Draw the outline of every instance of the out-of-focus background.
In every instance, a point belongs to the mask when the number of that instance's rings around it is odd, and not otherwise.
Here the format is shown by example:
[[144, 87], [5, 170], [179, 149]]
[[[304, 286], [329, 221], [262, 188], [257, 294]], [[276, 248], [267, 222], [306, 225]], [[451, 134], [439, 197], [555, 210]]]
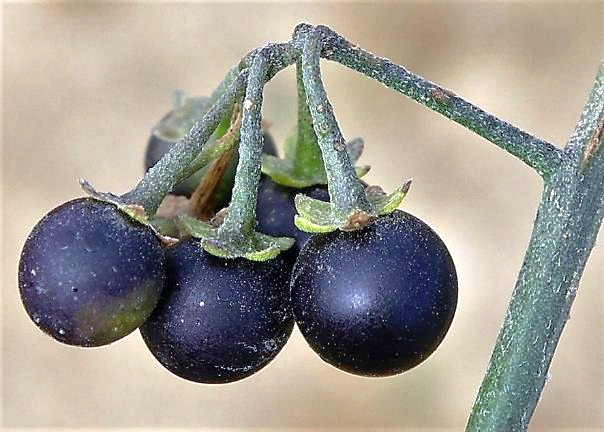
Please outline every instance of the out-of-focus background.
[[[322, 362], [306, 345], [297, 330], [276, 360], [255, 376], [235, 384], [220, 386], [193, 385], [170, 374], [151, 357], [137, 332], [107, 348], [78, 349], [58, 344], [35, 328], [20, 305], [16, 282], [18, 255], [29, 230], [51, 208], [81, 194], [76, 179], [84, 176], [101, 190], [123, 193], [141, 177], [144, 147], [152, 125], [170, 109], [172, 90], [208, 95], [230, 66], [255, 46], [288, 39], [295, 25], [302, 21], [327, 24], [352, 41], [450, 89], [491, 112], [562, 147], [576, 122], [603, 53], [602, 4], [592, 3], [321, 4], [81, 3], [4, 4], [3, 9], [3, 56], [2, 217], [2, 403], [4, 427], [96, 428], [121, 427], [260, 428], [369, 429], [412, 430], [423, 428], [462, 429], [485, 371], [526, 247], [542, 187], [539, 177], [523, 164], [491, 144], [429, 110], [384, 87], [338, 65], [323, 62], [324, 80], [345, 137], [364, 136], [367, 148], [361, 162], [373, 165], [367, 181], [390, 190], [409, 177], [415, 181], [403, 207], [428, 222], [446, 242], [457, 265], [460, 293], [457, 315], [443, 344], [427, 362], [403, 375], [386, 379], [365, 379], [342, 373]], [[530, 430], [603, 428], [603, 321], [604, 249], [600, 241], [591, 257]], [[271, 132], [280, 143], [295, 121], [296, 107], [294, 69], [279, 74], [266, 88], [264, 114], [272, 123]]]

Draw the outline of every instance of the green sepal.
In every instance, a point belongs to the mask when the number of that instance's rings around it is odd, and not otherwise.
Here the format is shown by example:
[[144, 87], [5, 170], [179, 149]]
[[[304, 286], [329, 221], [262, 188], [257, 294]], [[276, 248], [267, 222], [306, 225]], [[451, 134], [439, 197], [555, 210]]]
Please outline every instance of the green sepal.
[[371, 167], [368, 165], [359, 165], [361, 166], [356, 166], [354, 167], [357, 177], [360, 178], [364, 177], [370, 170]]
[[223, 258], [232, 259], [241, 257], [254, 261], [265, 261], [273, 258], [283, 251], [287, 250], [294, 244], [295, 240], [288, 237], [274, 237], [258, 232], [254, 232], [249, 238], [237, 241], [221, 233], [219, 229], [210, 224], [191, 217], [186, 215], [179, 215], [178, 222], [182, 228], [193, 237], [201, 239], [202, 248], [210, 254]]
[[346, 217], [342, 215], [338, 215], [333, 211], [333, 207], [331, 203], [315, 199], [302, 194], [297, 194], [294, 201], [296, 209], [298, 213], [294, 219], [294, 223], [300, 230], [315, 233], [326, 233], [336, 230], [346, 222]]
[[[291, 161], [293, 161], [295, 157], [298, 137], [298, 129], [296, 125], [288, 134], [284, 142], [283, 148], [284, 152], [284, 159]], [[364, 141], [362, 137], [357, 137], [346, 143], [346, 147], [349, 157], [354, 164], [358, 161], [364, 150]]]
[[281, 159], [271, 155], [263, 154], [262, 165], [261, 169], [263, 173], [271, 178], [273, 182], [282, 185], [299, 189], [319, 184], [327, 184], [327, 178], [324, 172], [315, 173], [311, 176], [301, 176], [295, 173], [294, 170], [293, 163], [287, 159]]
[[[327, 177], [324, 172], [317, 172], [313, 175], [301, 176], [295, 172], [292, 162], [286, 159], [281, 159], [271, 155], [263, 154], [262, 167], [262, 172], [271, 178], [273, 182], [282, 185], [295, 188], [300, 189], [316, 185], [323, 185], [327, 184]], [[357, 177], [361, 178], [370, 170], [370, 166], [365, 165], [355, 167]]]
[[295, 206], [299, 214], [304, 218], [314, 222], [319, 225], [325, 224], [332, 219], [332, 206], [330, 202], [321, 201], [302, 194], [297, 194], [295, 197]]
[[294, 219], [294, 223], [300, 230], [313, 233], [325, 233], [334, 231], [338, 229], [343, 230], [352, 230], [361, 228], [365, 226], [378, 216], [382, 216], [393, 212], [399, 206], [409, 190], [412, 180], [408, 180], [400, 187], [390, 194], [378, 193], [380, 194], [369, 193], [367, 197], [369, 204], [369, 211], [356, 211], [348, 215], [344, 215], [337, 213], [331, 203], [315, 199], [302, 194], [295, 195], [295, 206], [298, 213]]
[[151, 229], [156, 236], [166, 245], [173, 245], [179, 240], [168, 234], [165, 234], [156, 228], [150, 219], [145, 210], [141, 205], [129, 203], [121, 197], [108, 192], [99, 192], [86, 180], [80, 177], [79, 182], [80, 186], [87, 195], [94, 199], [114, 205], [119, 211], [135, 221], [144, 225]]
[[188, 233], [193, 237], [202, 239], [209, 238], [213, 238], [215, 235], [216, 228], [208, 223], [192, 217], [185, 214], [181, 214], [177, 216], [177, 223]]
[[412, 182], [411, 180], [407, 180], [403, 185], [391, 193], [389, 194], [372, 198], [369, 198], [370, 205], [372, 206], [373, 212], [380, 216], [389, 214], [396, 210], [405, 197], [410, 187]]
[[99, 192], [86, 180], [80, 177], [79, 182], [80, 186], [83, 191], [92, 198], [104, 202], [109, 203], [117, 207], [118, 210], [127, 215], [127, 216], [140, 223], [151, 227], [148, 216], [145, 210], [142, 206], [126, 202], [121, 197], [108, 192]]
[[338, 225], [323, 225], [317, 224], [310, 220], [299, 216], [300, 215], [294, 215], [294, 223], [296, 227], [302, 231], [313, 233], [328, 233], [334, 231], [338, 229]]
[[[263, 154], [262, 166], [261, 167], [262, 173], [270, 177], [273, 182], [281, 185], [300, 189], [316, 185], [323, 185], [327, 184], [327, 177], [324, 169], [317, 171], [301, 173], [295, 169], [294, 160], [297, 142], [297, 136], [295, 128], [288, 136], [285, 141], [284, 148], [285, 157], [281, 159], [271, 155]], [[357, 138], [347, 143], [347, 150], [352, 162], [355, 163], [361, 155], [364, 146], [362, 138]], [[361, 178], [369, 172], [371, 166], [365, 165], [355, 166], [357, 177]]]

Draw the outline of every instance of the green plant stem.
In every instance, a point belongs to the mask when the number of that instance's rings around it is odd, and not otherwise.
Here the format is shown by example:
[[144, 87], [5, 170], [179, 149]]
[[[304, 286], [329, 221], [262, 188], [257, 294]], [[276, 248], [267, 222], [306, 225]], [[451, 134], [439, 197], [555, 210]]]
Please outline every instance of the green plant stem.
[[215, 140], [206, 142], [200, 152], [196, 157], [183, 172], [181, 176], [186, 179], [192, 176], [199, 177], [198, 180], [203, 176], [199, 171], [205, 168], [208, 168], [208, 165], [224, 153], [224, 148], [230, 146], [219, 141], [229, 129], [231, 125], [232, 109], [221, 121], [213, 133]]
[[[235, 65], [230, 68], [221, 82], [216, 87], [208, 99], [208, 106], [213, 106], [232, 84], [236, 80], [240, 73], [242, 71], [249, 68], [255, 55], [261, 48], [255, 48], [249, 52]], [[277, 43], [272, 45], [278, 45]]]
[[224, 116], [231, 111], [235, 102], [240, 98], [244, 91], [248, 73], [244, 69], [201, 120], [195, 123], [189, 132], [171, 148], [169, 152], [153, 167], [149, 170], [135, 188], [121, 197], [123, 201], [133, 204], [139, 204], [144, 208], [148, 216], [153, 216], [164, 198], [174, 186], [187, 177], [188, 167], [197, 157], [201, 150]]
[[547, 380], [547, 373], [563, 328], [567, 321], [580, 279], [604, 216], [604, 146], [602, 142], [604, 127], [604, 67], [603, 63], [580, 121], [565, 150], [569, 156], [568, 162], [559, 166], [546, 182], [532, 236], [502, 329], [499, 335], [491, 360], [468, 423], [467, 431], [525, 431]]
[[232, 238], [242, 238], [249, 237], [255, 232], [255, 211], [258, 183], [260, 179], [261, 172], [260, 168], [262, 156], [261, 110], [263, 98], [263, 88], [267, 78], [269, 63], [264, 52], [260, 50], [255, 57], [250, 68], [245, 98], [242, 105], [243, 109], [242, 115], [241, 136], [239, 148], [240, 155], [232, 194], [232, 198], [227, 215], [219, 230], [222, 235], [226, 235]]
[[[543, 177], [550, 175], [564, 158], [563, 153], [544, 140], [537, 138], [467, 102], [450, 91], [432, 83], [383, 58], [378, 57], [351, 43], [327, 27], [318, 26], [324, 46], [323, 57], [337, 62], [378, 81], [387, 86], [442, 114], [446, 117], [464, 126], [515, 156], [533, 168]], [[302, 24], [297, 32], [302, 32], [307, 24]]]
[[247, 69], [240, 66], [243, 61], [234, 66], [230, 68], [226, 75], [220, 83], [216, 87], [208, 99], [207, 106], [213, 106], [228, 89], [237, 78], [243, 69]]
[[269, 80], [280, 70], [296, 62], [296, 54], [292, 44], [273, 44], [256, 51], [253, 58], [248, 79], [242, 115], [241, 138], [239, 149], [239, 159], [231, 201], [227, 215], [219, 230], [220, 236], [244, 240], [252, 238], [256, 223], [255, 212], [257, 197], [257, 191], [261, 173], [262, 149], [261, 112], [264, 85]]
[[[298, 111], [298, 120], [296, 126], [286, 139], [283, 147], [284, 151], [284, 158], [280, 159], [274, 156], [268, 155], [263, 155], [262, 172], [271, 178], [273, 182], [285, 186], [299, 189], [316, 185], [325, 185], [327, 181], [322, 155], [313, 126], [313, 119], [308, 106], [306, 92], [304, 84], [300, 54], [303, 48], [303, 44], [300, 40], [296, 47], [297, 51], [296, 71], [297, 81]], [[357, 160], [362, 148], [362, 141], [359, 146], [357, 140], [350, 148]]]
[[228, 129], [230, 118], [234, 104], [244, 94], [247, 77], [247, 70], [258, 52], [262, 50], [269, 52], [271, 62], [267, 74], [266, 81], [270, 80], [278, 71], [296, 62], [296, 53], [291, 43], [276, 43], [252, 50], [235, 66], [230, 69], [208, 99], [207, 106], [212, 107], [168, 153], [152, 168], [148, 172], [135, 188], [121, 197], [121, 201], [131, 204], [138, 204], [144, 207], [148, 216], [152, 216], [160, 205], [163, 199], [175, 185], [195, 173], [206, 161], [199, 154], [211, 135], [220, 126], [224, 127], [219, 136]]
[[303, 47], [301, 64], [302, 68], [303, 81], [306, 91], [307, 102], [313, 121], [314, 130], [318, 138], [318, 143], [323, 157], [324, 165], [327, 176], [330, 199], [335, 211], [346, 217], [357, 211], [369, 211], [369, 204], [366, 197], [364, 188], [358, 179], [356, 173], [346, 149], [346, 144], [339, 127], [323, 85], [320, 73], [320, 64], [321, 44], [319, 34], [313, 31], [307, 35]]

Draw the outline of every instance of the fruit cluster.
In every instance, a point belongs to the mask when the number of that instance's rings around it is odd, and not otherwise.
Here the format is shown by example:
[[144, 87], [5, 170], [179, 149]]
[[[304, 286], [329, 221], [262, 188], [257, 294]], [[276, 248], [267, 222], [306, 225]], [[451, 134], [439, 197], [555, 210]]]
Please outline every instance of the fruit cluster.
[[[260, 183], [256, 211], [259, 230], [268, 234], [296, 238], [292, 249], [266, 262], [218, 258], [201, 249], [200, 239], [186, 238], [167, 248], [151, 229], [119, 211], [113, 204], [85, 197], [65, 203], [49, 213], [34, 228], [23, 249], [19, 270], [19, 283], [23, 304], [30, 317], [42, 330], [63, 343], [87, 347], [109, 344], [139, 328], [147, 346], [163, 366], [185, 379], [206, 383], [223, 383], [239, 380], [257, 371], [273, 359], [288, 340], [295, 322], [312, 348], [328, 363], [346, 371], [365, 376], [395, 375], [416, 365], [437, 348], [451, 322], [456, 307], [457, 285], [453, 262], [443, 242], [425, 223], [400, 210], [378, 219], [363, 230], [311, 235], [296, 228], [294, 198], [299, 191], [322, 201], [330, 200], [326, 186], [297, 189], [280, 185], [264, 175]], [[178, 134], [170, 142], [155, 130], [148, 142], [145, 164], [148, 170], [182, 137]], [[188, 179], [172, 191], [173, 195], [191, 196], [196, 190], [195, 179]], [[264, 133], [264, 152], [277, 155], [273, 139]], [[224, 204], [228, 196], [214, 196], [215, 211]], [[232, 183], [234, 164], [230, 161], [230, 170], [220, 180]]]
[[85, 347], [107, 345], [138, 329], [151, 353], [165, 368], [185, 379], [202, 383], [225, 383], [240, 380], [260, 370], [280, 352], [296, 324], [312, 349], [324, 360], [342, 370], [364, 376], [390, 376], [417, 366], [439, 346], [451, 324], [457, 303], [457, 282], [454, 264], [444, 243], [426, 223], [396, 208], [407, 191], [409, 184], [389, 195], [359, 180], [369, 167], [353, 167], [363, 148], [360, 140], [344, 143], [318, 75], [318, 54], [309, 37], [298, 66], [298, 126], [283, 146], [284, 159], [278, 159], [276, 146], [269, 133], [261, 130], [260, 107], [269, 64], [287, 66], [271, 57], [278, 54], [292, 63], [284, 47], [274, 46], [255, 52], [248, 65], [213, 98], [181, 98], [152, 131], [145, 157], [145, 176], [136, 188], [122, 196], [96, 192], [86, 181], [81, 184], [90, 197], [71, 200], [48, 213], [34, 228], [25, 242], [19, 265], [19, 288], [24, 308], [38, 327], [62, 343]]

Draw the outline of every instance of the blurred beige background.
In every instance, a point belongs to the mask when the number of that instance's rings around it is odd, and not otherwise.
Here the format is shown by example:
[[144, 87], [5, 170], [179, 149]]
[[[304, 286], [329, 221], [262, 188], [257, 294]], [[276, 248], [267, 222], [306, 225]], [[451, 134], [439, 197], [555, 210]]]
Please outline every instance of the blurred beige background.
[[[370, 80], [337, 65], [324, 63], [324, 80], [346, 137], [364, 136], [367, 148], [361, 162], [374, 166], [367, 179], [390, 190], [408, 177], [415, 181], [403, 207], [428, 222], [445, 239], [458, 267], [460, 295], [457, 315], [445, 342], [425, 364], [400, 376], [387, 379], [364, 379], [342, 373], [318, 360], [297, 332], [273, 364], [243, 382], [222, 386], [195, 385], [174, 377], [151, 358], [137, 332], [106, 349], [77, 349], [58, 344], [35, 328], [20, 305], [16, 283], [18, 254], [28, 232], [44, 213], [62, 202], [81, 195], [76, 179], [83, 175], [100, 189], [121, 193], [132, 187], [141, 175], [143, 151], [150, 128], [170, 108], [172, 91], [177, 88], [193, 94], [208, 94], [230, 66], [251, 49], [270, 41], [287, 40], [297, 22], [327, 23], [350, 40], [452, 90], [501, 117], [561, 147], [574, 127], [603, 53], [602, 3], [481, 4], [345, 3], [263, 4], [76, 4], [4, 4], [3, 9], [3, 116], [2, 369], [2, 405], [4, 427], [95, 428], [132, 427], [249, 428], [370, 429], [409, 430], [432, 428], [459, 430], [463, 427], [490, 356], [529, 237], [540, 194], [541, 180], [528, 168], [499, 149], [453, 123]], [[604, 249], [601, 239], [590, 259], [531, 429], [603, 430], [603, 321]], [[295, 123], [294, 70], [289, 68], [266, 87], [264, 113], [279, 141]]]

